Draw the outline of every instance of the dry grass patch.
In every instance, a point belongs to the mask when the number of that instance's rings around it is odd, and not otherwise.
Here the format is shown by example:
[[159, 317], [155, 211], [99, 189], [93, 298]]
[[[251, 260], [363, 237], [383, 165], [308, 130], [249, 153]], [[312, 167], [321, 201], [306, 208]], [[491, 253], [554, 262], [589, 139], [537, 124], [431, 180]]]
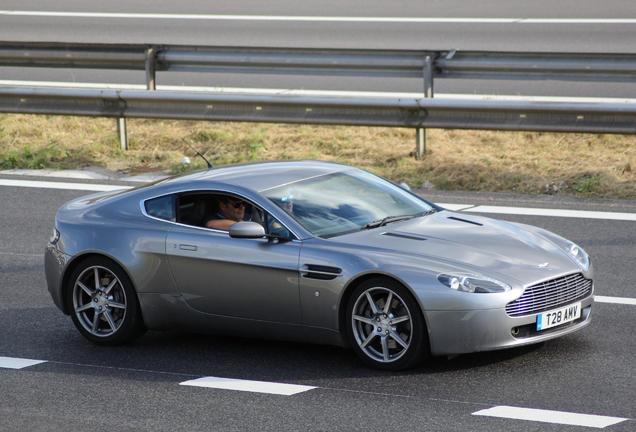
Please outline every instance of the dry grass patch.
[[[318, 159], [342, 162], [363, 168], [398, 182], [404, 182], [419, 188], [426, 180], [439, 189], [482, 191], [510, 191], [533, 194], [542, 193], [636, 199], [636, 137], [619, 135], [568, 134], [447, 130], [427, 130], [427, 154], [420, 160], [413, 159], [414, 131], [410, 129], [239, 123], [221, 123], [138, 119], [127, 122], [131, 149], [123, 153], [117, 140], [115, 121], [111, 119], [3, 114], [0, 118], [0, 165], [3, 169], [28, 168], [68, 169], [96, 165], [125, 172], [132, 170], [168, 170], [175, 172], [205, 167], [205, 163], [182, 141], [183, 137], [215, 165], [255, 160], [294, 159]], [[193, 163], [185, 166], [180, 162], [186, 155]]]

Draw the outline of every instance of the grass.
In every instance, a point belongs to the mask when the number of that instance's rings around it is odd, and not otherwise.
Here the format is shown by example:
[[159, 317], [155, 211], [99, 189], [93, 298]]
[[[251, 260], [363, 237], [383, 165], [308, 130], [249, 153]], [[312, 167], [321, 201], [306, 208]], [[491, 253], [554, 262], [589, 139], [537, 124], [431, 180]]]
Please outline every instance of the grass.
[[[176, 173], [205, 167], [205, 162], [182, 141], [183, 137], [215, 165], [256, 160], [291, 159], [318, 159], [342, 162], [363, 168], [397, 182], [405, 182], [418, 189], [426, 181], [437, 189], [537, 194], [558, 194], [580, 196], [631, 199], [636, 198], [636, 136], [448, 130], [431, 129], [427, 131], [427, 154], [419, 160], [413, 158], [415, 132], [411, 129], [243, 123], [223, 123], [138, 119], [128, 121], [130, 150], [123, 152], [117, 140], [116, 127], [114, 119], [0, 114], [0, 168], [61, 169], [75, 169], [96, 165], [123, 172], [168, 171]], [[183, 156], [190, 158], [192, 164], [182, 165]]]

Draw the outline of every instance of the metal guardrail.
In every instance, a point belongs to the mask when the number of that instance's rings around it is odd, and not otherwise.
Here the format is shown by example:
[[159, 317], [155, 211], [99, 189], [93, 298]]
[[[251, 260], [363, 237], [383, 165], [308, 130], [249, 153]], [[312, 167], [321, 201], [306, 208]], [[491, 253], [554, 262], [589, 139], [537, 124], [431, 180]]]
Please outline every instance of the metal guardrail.
[[[123, 118], [130, 117], [303, 123], [410, 127], [416, 129], [416, 155], [421, 155], [425, 149], [424, 127], [636, 134], [636, 103], [598, 103], [506, 101], [443, 100], [433, 99], [433, 79], [438, 78], [533, 80], [549, 79], [598, 82], [636, 82], [636, 54], [591, 53], [536, 53], [436, 50], [375, 50], [225, 47], [139, 44], [99, 44], [0, 42], [0, 66], [137, 70], [146, 70], [146, 89], [154, 91], [0, 88], [0, 112], [99, 116], [116, 117], [124, 129]], [[157, 71], [315, 75], [414, 78], [423, 80], [422, 99], [358, 97], [352, 98], [214, 94], [173, 91], [155, 91]]]
[[224, 93], [178, 92], [170, 91], [63, 89], [0, 87], [0, 112], [13, 112], [37, 114], [140, 118], [159, 118], [199, 120], [327, 124], [421, 128], [448, 128], [605, 133], [636, 134], [636, 103], [563, 103], [501, 100], [497, 101], [421, 98], [364, 97], [356, 98], [278, 95], [248, 95]]
[[0, 66], [71, 68], [147, 70], [150, 62], [156, 71], [167, 71], [294, 74], [344, 76], [405, 77], [422, 78], [424, 69], [431, 68], [432, 78], [492, 79], [523, 80], [535, 79], [540, 80], [549, 79], [606, 82], [633, 82], [636, 78], [636, 54], [596, 53], [512, 52], [441, 50], [399, 50], [239, 47], [138, 44], [108, 44], [17, 42], [0, 42]]

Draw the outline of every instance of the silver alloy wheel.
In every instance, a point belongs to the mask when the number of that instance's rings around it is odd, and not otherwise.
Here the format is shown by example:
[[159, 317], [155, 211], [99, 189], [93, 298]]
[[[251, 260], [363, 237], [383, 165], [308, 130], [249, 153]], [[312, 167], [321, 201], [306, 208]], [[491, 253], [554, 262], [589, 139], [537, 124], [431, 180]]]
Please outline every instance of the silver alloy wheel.
[[400, 359], [407, 351], [412, 341], [413, 335], [413, 324], [410, 312], [405, 302], [391, 289], [384, 287], [373, 287], [364, 291], [356, 300], [351, 317], [351, 322], [353, 334], [360, 349], [370, 358], [379, 363], [389, 363]]
[[92, 335], [100, 338], [111, 336], [118, 331], [125, 319], [127, 307], [127, 300], [123, 285], [117, 276], [107, 268], [100, 266], [92, 266], [85, 269], [79, 276], [74, 285], [72, 297], [74, 313], [82, 327]]

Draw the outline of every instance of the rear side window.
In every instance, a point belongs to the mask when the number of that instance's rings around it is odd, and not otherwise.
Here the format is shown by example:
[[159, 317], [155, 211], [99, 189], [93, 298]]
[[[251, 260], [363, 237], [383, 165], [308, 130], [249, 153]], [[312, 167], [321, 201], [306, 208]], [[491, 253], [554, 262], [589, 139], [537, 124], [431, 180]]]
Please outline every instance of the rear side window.
[[174, 195], [169, 195], [148, 200], [145, 203], [145, 209], [147, 214], [154, 217], [166, 220], [175, 221], [175, 200]]

